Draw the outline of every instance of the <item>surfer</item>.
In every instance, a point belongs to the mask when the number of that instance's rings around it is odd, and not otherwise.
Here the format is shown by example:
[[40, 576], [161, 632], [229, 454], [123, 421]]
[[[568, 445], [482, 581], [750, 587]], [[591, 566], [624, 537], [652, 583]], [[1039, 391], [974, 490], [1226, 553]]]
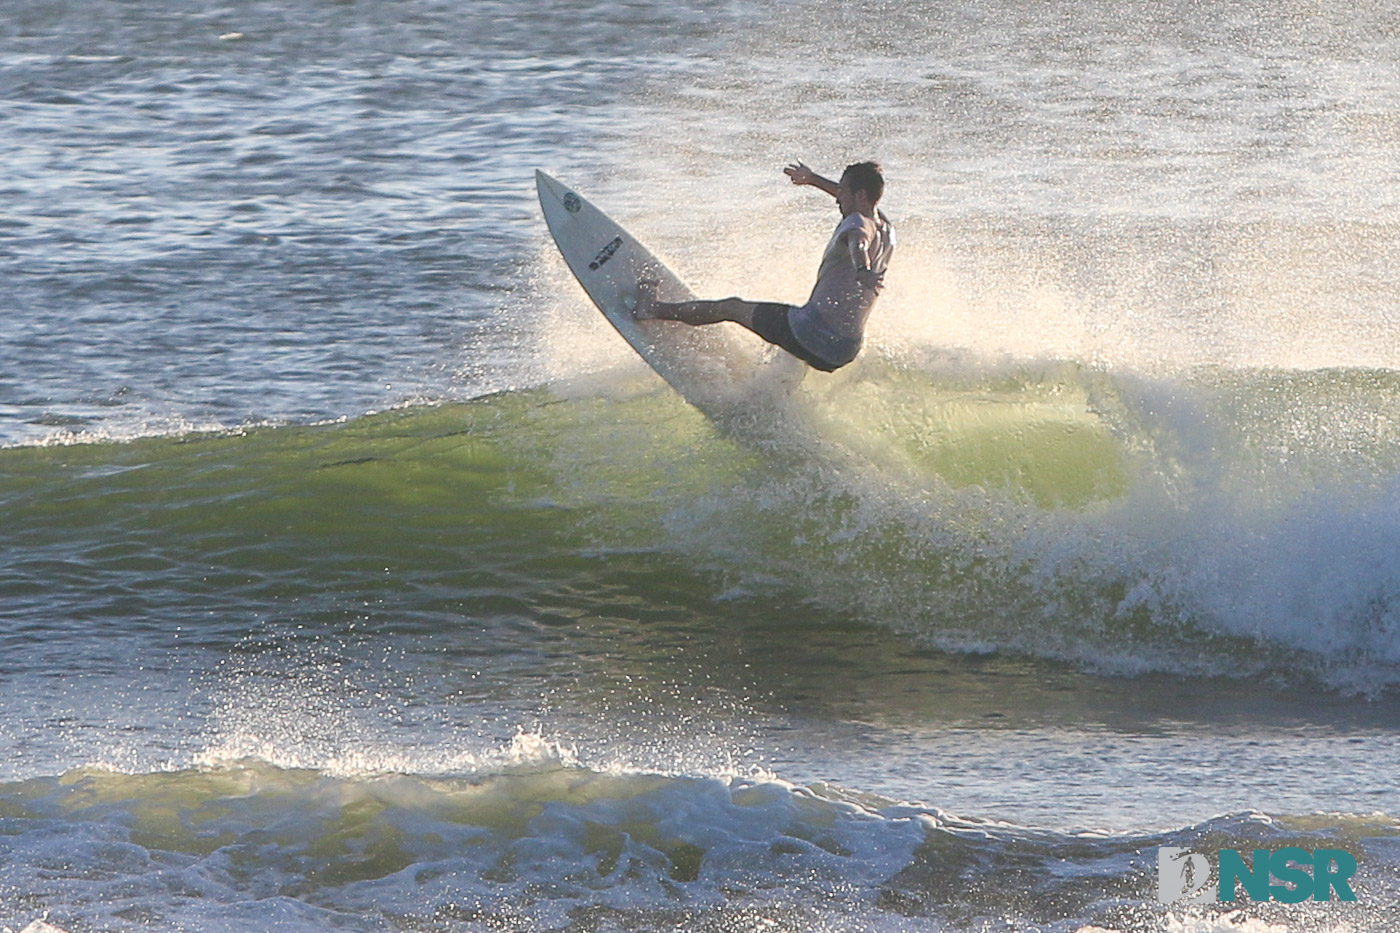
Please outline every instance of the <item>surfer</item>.
[[658, 301], [656, 281], [640, 282], [641, 293], [633, 314], [639, 320], [662, 319], [700, 326], [727, 321], [737, 323], [816, 369], [829, 373], [851, 362], [860, 350], [866, 321], [881, 290], [894, 245], [893, 229], [887, 217], [877, 207], [885, 184], [880, 166], [872, 161], [849, 164], [838, 182], [822, 177], [800, 161], [783, 169], [794, 185], [815, 187], [835, 198], [842, 217], [824, 251], [814, 288], [806, 304], [799, 307], [776, 302], [753, 302], [738, 298], [668, 302]]

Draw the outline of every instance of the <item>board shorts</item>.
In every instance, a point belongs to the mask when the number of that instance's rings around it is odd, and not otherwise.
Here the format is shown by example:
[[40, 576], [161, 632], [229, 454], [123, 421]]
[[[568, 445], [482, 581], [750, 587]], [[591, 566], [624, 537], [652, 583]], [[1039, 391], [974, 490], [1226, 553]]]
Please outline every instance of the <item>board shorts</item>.
[[808, 365], [820, 371], [831, 372], [841, 367], [825, 360], [810, 351], [800, 343], [790, 326], [789, 315], [796, 307], [782, 303], [765, 302], [756, 304], [752, 316], [752, 331], [769, 343], [777, 346]]

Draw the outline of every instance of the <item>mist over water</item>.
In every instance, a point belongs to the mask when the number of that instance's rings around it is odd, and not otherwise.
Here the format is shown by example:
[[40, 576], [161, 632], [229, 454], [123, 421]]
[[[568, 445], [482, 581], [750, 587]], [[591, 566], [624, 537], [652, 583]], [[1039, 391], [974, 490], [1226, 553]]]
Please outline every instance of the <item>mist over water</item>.
[[[0, 925], [18, 929], [45, 913], [65, 930], [645, 930], [1383, 931], [1396, 926], [1396, 685], [1400, 680], [1400, 354], [1396, 331], [1400, 38], [1387, 5], [1288, 3], [444, 3], [235, 2], [203, 10], [142, 0], [0, 9], [0, 677]], [[883, 161], [900, 246], [859, 362], [785, 394], [776, 383], [715, 422], [687, 405], [629, 352], [571, 280], [539, 217], [530, 179], [543, 167], [626, 224], [702, 295], [802, 302], [836, 216], [830, 202], [780, 175], [797, 158], [828, 174], [865, 157]], [[1157, 846], [1289, 846], [1357, 852], [1357, 904], [1237, 903], [1238, 913], [1156, 903]]]
[[[1343, 17], [1293, 5], [1076, 4], [1068, 9], [1009, 3], [938, 9], [896, 4], [851, 15], [819, 35], [781, 25], [756, 29], [743, 50], [765, 64], [717, 66], [709, 75], [682, 77], [685, 88], [657, 90], [654, 117], [668, 130], [645, 142], [638, 163], [684, 167], [684, 203], [698, 207], [738, 182], [730, 167], [799, 157], [836, 167], [865, 152], [889, 162], [902, 258], [875, 332], [885, 339], [1142, 367], [1202, 366], [1395, 366], [1395, 129], [1395, 53], [1384, 9], [1353, 8]], [[763, 289], [749, 282], [752, 266], [789, 268], [791, 215], [816, 218], [824, 207], [760, 175], [733, 199], [744, 206], [742, 267], [729, 266], [708, 237], [698, 247], [733, 275], [717, 288]], [[746, 103], [718, 133], [706, 116], [737, 96]], [[775, 287], [800, 293], [808, 270], [799, 262], [795, 279], [778, 278]], [[825, 21], [819, 7], [796, 11], [792, 21]], [[749, 263], [753, 243], [775, 246]], [[733, 230], [735, 220], [724, 212], [714, 224]]]

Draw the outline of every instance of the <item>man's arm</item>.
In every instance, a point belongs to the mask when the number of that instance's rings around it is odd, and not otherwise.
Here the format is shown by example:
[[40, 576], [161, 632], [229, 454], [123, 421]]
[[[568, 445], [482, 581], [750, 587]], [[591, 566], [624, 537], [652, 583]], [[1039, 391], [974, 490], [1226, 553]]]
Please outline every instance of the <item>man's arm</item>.
[[857, 281], [867, 289], [879, 293], [883, 288], [885, 273], [872, 270], [868, 250], [869, 244], [864, 229], [849, 231], [846, 236], [852, 263], [855, 269]]
[[839, 183], [818, 175], [803, 163], [800, 161], [785, 168], [784, 172], [792, 181], [794, 185], [806, 185], [815, 187], [833, 197], [837, 194]]

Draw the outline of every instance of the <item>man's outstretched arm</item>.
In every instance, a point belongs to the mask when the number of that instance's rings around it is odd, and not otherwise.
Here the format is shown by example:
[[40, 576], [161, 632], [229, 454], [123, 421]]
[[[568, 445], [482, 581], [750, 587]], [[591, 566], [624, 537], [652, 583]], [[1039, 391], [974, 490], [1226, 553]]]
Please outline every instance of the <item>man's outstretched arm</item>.
[[815, 187], [831, 196], [836, 197], [839, 186], [838, 182], [820, 176], [800, 161], [786, 167], [783, 171], [792, 181], [794, 185], [806, 185]]

